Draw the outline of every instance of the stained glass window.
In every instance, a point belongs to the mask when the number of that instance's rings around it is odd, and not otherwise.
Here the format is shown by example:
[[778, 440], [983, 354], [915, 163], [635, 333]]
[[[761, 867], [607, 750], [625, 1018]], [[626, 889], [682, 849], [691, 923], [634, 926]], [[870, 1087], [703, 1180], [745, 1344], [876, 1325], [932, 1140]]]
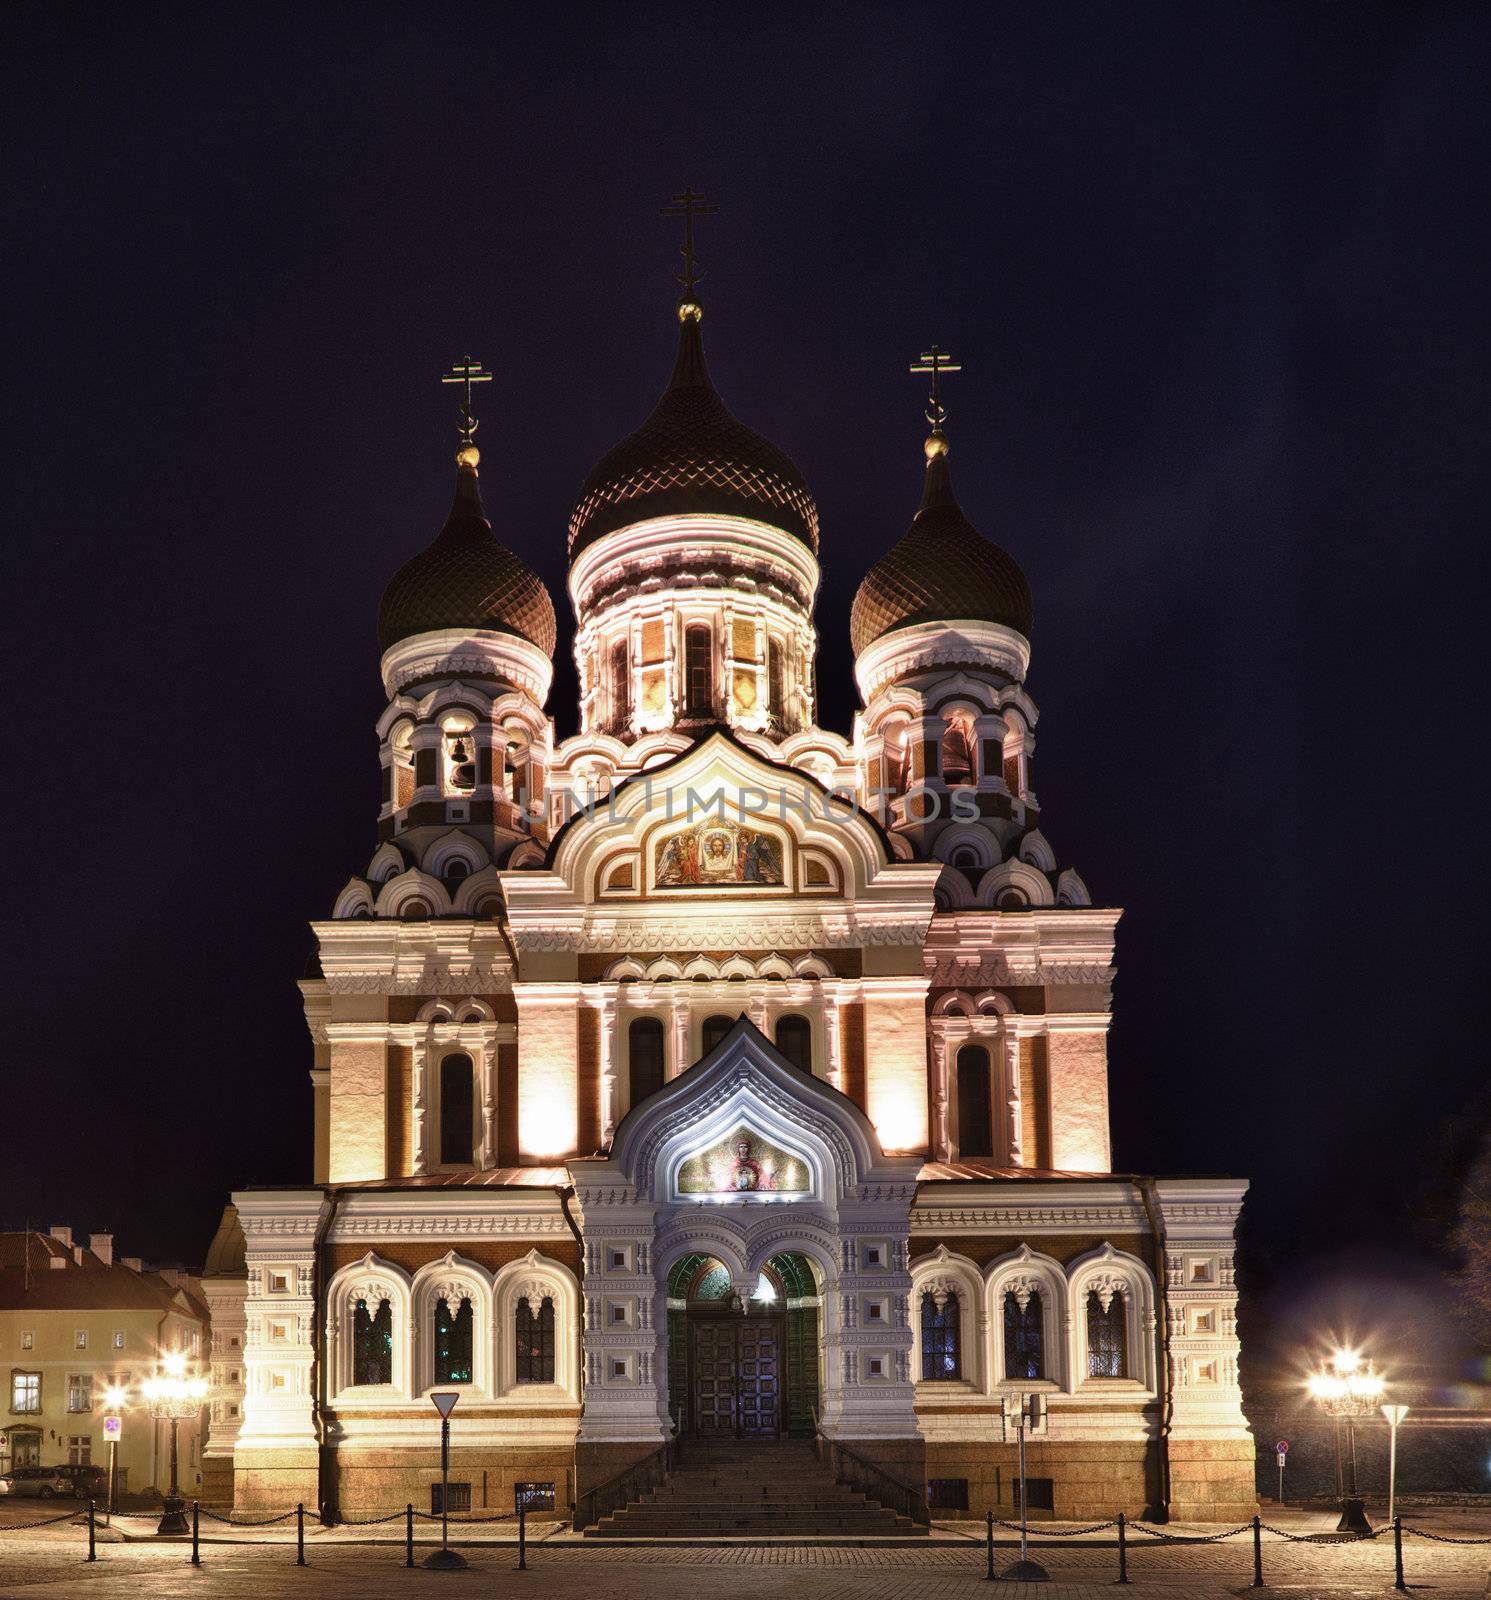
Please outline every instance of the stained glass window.
[[470, 1383], [472, 1379], [473, 1309], [470, 1299], [461, 1299], [453, 1312], [448, 1300], [442, 1297], [435, 1307], [435, 1381], [441, 1383]]
[[527, 1296], [518, 1301], [516, 1309], [516, 1382], [521, 1383], [553, 1383], [555, 1379], [555, 1311], [553, 1299], [545, 1297], [536, 1313]]
[[732, 1281], [729, 1271], [723, 1265], [716, 1263], [705, 1271], [695, 1283], [691, 1297], [696, 1300], [706, 1301], [723, 1299], [732, 1292]]
[[922, 1379], [928, 1381], [958, 1379], [961, 1375], [960, 1343], [961, 1323], [959, 1298], [955, 1292], [947, 1295], [940, 1310], [933, 1293], [923, 1293], [921, 1310]]
[[1030, 1293], [1022, 1309], [1016, 1293], [1007, 1292], [1004, 1299], [1005, 1377], [1019, 1379], [1044, 1379], [1043, 1316], [1041, 1295], [1035, 1292]]
[[353, 1344], [354, 1384], [390, 1384], [392, 1380], [392, 1308], [389, 1299], [381, 1300], [373, 1311], [364, 1298], [355, 1302]]
[[1105, 1310], [1098, 1292], [1090, 1291], [1087, 1298], [1088, 1371], [1089, 1377], [1122, 1378], [1126, 1376], [1126, 1308], [1122, 1294], [1113, 1293]]

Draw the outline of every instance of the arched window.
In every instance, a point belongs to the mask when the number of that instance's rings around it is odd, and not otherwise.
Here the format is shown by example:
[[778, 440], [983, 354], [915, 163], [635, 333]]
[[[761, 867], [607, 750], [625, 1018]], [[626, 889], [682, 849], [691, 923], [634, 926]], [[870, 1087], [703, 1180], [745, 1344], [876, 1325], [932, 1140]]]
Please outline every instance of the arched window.
[[909, 740], [907, 734], [907, 725], [903, 722], [895, 722], [883, 728], [884, 750], [884, 785], [892, 789], [897, 796], [905, 793], [909, 785]]
[[1039, 1292], [1029, 1292], [1022, 1307], [1020, 1297], [1012, 1291], [1004, 1295], [1005, 1377], [1016, 1379], [1044, 1379], [1044, 1339], [1042, 1301]]
[[939, 1309], [934, 1294], [929, 1291], [922, 1295], [921, 1317], [922, 1379], [928, 1381], [957, 1379], [961, 1377], [961, 1322], [959, 1297], [955, 1292], [949, 1292]]
[[733, 1025], [735, 1019], [723, 1014], [716, 1014], [705, 1019], [702, 1031], [702, 1052], [706, 1056], [719, 1045]]
[[375, 1310], [370, 1308], [366, 1299], [360, 1297], [355, 1305], [353, 1335], [353, 1383], [359, 1385], [391, 1384], [392, 1380], [393, 1329], [392, 1306], [388, 1299], [381, 1300]]
[[768, 689], [770, 714], [780, 725], [785, 715], [785, 652], [781, 641], [773, 636], [768, 642]]
[[444, 882], [448, 885], [456, 885], [471, 874], [470, 864], [462, 857], [456, 856], [450, 858], [444, 863], [441, 875]]
[[812, 1074], [812, 1031], [809, 1019], [799, 1014], [789, 1014], [778, 1019], [775, 1031], [775, 1041], [778, 1049], [787, 1060], [801, 1071]]
[[947, 784], [967, 784], [973, 782], [973, 766], [971, 741], [969, 733], [961, 719], [949, 718], [942, 738], [941, 753], [942, 778]]
[[1087, 1365], [1089, 1378], [1123, 1378], [1127, 1376], [1126, 1308], [1122, 1295], [1115, 1292], [1109, 1295], [1106, 1306], [1099, 1292], [1093, 1290], [1088, 1293], [1086, 1307], [1088, 1355]]
[[463, 1297], [453, 1313], [447, 1298], [442, 1297], [436, 1304], [434, 1320], [435, 1378], [436, 1383], [471, 1383], [473, 1371], [473, 1310], [471, 1300]]
[[958, 1152], [961, 1157], [993, 1157], [993, 1141], [989, 1054], [979, 1045], [965, 1045], [958, 1052], [956, 1063], [958, 1122]]
[[536, 1314], [527, 1296], [517, 1302], [515, 1317], [516, 1359], [516, 1383], [553, 1383], [555, 1379], [555, 1309], [553, 1299], [544, 1297]]
[[629, 645], [626, 639], [615, 641], [611, 648], [610, 659], [612, 727], [615, 733], [621, 734], [627, 731], [631, 714], [631, 694]]
[[712, 637], [710, 628], [702, 623], [688, 626], [685, 632], [685, 710], [687, 715], [699, 717], [709, 716], [712, 712], [713, 691], [712, 674]]
[[442, 1165], [470, 1165], [474, 1159], [474, 1070], [471, 1058], [463, 1053], [445, 1056], [440, 1065], [440, 1161]]
[[661, 1021], [653, 1017], [642, 1017], [632, 1021], [628, 1030], [630, 1105], [635, 1106], [642, 1100], [661, 1089], [664, 1081], [664, 1029]]

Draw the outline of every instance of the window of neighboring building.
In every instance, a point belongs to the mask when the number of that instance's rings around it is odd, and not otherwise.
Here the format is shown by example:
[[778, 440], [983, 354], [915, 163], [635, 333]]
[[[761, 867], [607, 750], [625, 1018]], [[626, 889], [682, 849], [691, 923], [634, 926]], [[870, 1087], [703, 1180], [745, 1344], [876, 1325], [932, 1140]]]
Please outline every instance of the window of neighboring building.
[[1042, 1300], [1038, 1293], [1030, 1292], [1022, 1308], [1018, 1295], [1009, 1291], [1004, 1298], [1005, 1377], [1016, 1379], [1041, 1379], [1045, 1377], [1044, 1365]]
[[83, 1466], [91, 1465], [91, 1438], [87, 1436], [68, 1436], [68, 1461], [70, 1465]]
[[41, 1374], [37, 1372], [17, 1372], [12, 1373], [12, 1393], [11, 1412], [18, 1414], [40, 1413], [41, 1408]]
[[516, 1382], [521, 1383], [553, 1383], [555, 1379], [555, 1308], [552, 1298], [544, 1298], [536, 1312], [526, 1295], [517, 1302], [515, 1317], [516, 1357]]
[[959, 1298], [955, 1292], [947, 1294], [940, 1309], [931, 1291], [922, 1295], [921, 1314], [922, 1377], [926, 1381], [954, 1380], [961, 1377], [960, 1340], [961, 1323]]
[[86, 1350], [88, 1346], [88, 1334], [86, 1329], [79, 1329], [75, 1331], [74, 1339], [75, 1349], [80, 1350]]
[[34, 1346], [34, 1331], [30, 1330], [23, 1330], [21, 1334], [21, 1350], [31, 1350]]
[[705, 1019], [702, 1031], [702, 1053], [707, 1055], [720, 1044], [733, 1025], [735, 1019], [723, 1014], [716, 1014]]
[[468, 1383], [472, 1382], [473, 1308], [470, 1299], [461, 1299], [454, 1312], [446, 1298], [442, 1297], [437, 1303], [435, 1310], [435, 1381], [441, 1383]]
[[392, 1308], [389, 1299], [381, 1300], [373, 1311], [365, 1299], [359, 1299], [355, 1306], [353, 1336], [353, 1383], [360, 1385], [388, 1384], [392, 1382]]
[[775, 1032], [775, 1041], [778, 1049], [787, 1060], [801, 1071], [812, 1074], [812, 1031], [809, 1019], [799, 1014], [789, 1014], [778, 1019]]
[[67, 1409], [71, 1412], [87, 1412], [92, 1410], [92, 1374], [70, 1373], [67, 1378]]
[[474, 1137], [474, 1070], [471, 1058], [463, 1053], [445, 1056], [440, 1065], [440, 1162], [445, 1165], [470, 1165], [473, 1161]]
[[1103, 1378], [1124, 1378], [1127, 1374], [1126, 1326], [1125, 1303], [1121, 1294], [1113, 1293], [1105, 1309], [1098, 1292], [1090, 1291], [1087, 1298], [1088, 1376]]
[[685, 711], [689, 716], [707, 716], [711, 714], [713, 697], [712, 672], [712, 637], [710, 628], [702, 623], [688, 626], [685, 632]]
[[123, 1351], [126, 1346], [126, 1335], [124, 1330], [114, 1330], [112, 1334], [112, 1348], [117, 1351]]
[[636, 1106], [642, 1100], [661, 1089], [664, 1081], [664, 1028], [660, 1018], [644, 1017], [632, 1020], [628, 1032], [630, 1106]]
[[630, 723], [631, 709], [631, 695], [629, 643], [623, 638], [611, 646], [610, 663], [612, 723], [613, 731], [618, 734], [626, 732]]
[[963, 1157], [991, 1157], [993, 1152], [990, 1062], [987, 1050], [978, 1045], [966, 1045], [958, 1051], [956, 1062], [958, 1116], [958, 1154]]

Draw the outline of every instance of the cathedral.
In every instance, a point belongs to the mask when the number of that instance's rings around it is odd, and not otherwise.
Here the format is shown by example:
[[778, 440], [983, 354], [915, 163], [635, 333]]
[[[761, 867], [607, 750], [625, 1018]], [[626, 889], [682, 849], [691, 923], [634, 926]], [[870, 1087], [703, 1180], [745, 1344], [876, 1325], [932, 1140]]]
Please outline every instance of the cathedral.
[[935, 348], [923, 462], [907, 461], [906, 534], [862, 579], [849, 629], [861, 706], [848, 735], [819, 725], [815, 684], [820, 531], [814, 497], [788, 455], [734, 417], [710, 380], [692, 283], [678, 306], [673, 370], [652, 412], [588, 473], [568, 525], [568, 588], [580, 685], [579, 732], [560, 741], [546, 709], [558, 629], [551, 594], [494, 532], [481, 496], [468, 363], [454, 497], [443, 528], [389, 580], [379, 611], [381, 796], [376, 847], [313, 928], [317, 951], [300, 985], [312, 1045], [313, 1183], [237, 1192], [207, 1271], [215, 1338], [207, 1494], [247, 1515], [304, 1502], [335, 1518], [436, 1506], [441, 1448], [432, 1391], [452, 1391], [449, 1507], [511, 1511], [515, 1484], [534, 1485], [581, 1528], [641, 1495], [693, 1451], [807, 1450], [911, 1518], [1011, 1515], [1020, 1495], [1016, 1429], [1027, 1419], [1025, 1497], [1039, 1516], [1242, 1520], [1254, 1510], [1254, 1444], [1240, 1405], [1233, 1246], [1244, 1181], [1115, 1173], [1109, 1143], [1107, 1046], [1118, 918], [1053, 846], [1036, 792], [1031, 590], [1015, 558], [980, 534], [955, 494]]

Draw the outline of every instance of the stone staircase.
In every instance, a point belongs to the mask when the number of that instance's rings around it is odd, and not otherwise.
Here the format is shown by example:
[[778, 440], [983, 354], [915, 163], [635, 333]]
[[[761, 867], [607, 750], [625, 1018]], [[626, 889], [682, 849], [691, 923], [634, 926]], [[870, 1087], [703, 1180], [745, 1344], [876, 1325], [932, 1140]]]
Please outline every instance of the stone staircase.
[[925, 1536], [927, 1528], [842, 1485], [818, 1459], [810, 1441], [696, 1443], [685, 1444], [679, 1465], [659, 1486], [585, 1530], [586, 1538], [692, 1538], [696, 1539], [793, 1538], [875, 1539]]

